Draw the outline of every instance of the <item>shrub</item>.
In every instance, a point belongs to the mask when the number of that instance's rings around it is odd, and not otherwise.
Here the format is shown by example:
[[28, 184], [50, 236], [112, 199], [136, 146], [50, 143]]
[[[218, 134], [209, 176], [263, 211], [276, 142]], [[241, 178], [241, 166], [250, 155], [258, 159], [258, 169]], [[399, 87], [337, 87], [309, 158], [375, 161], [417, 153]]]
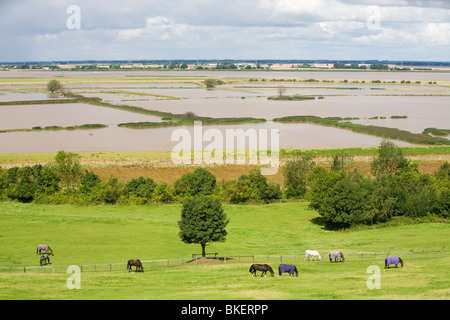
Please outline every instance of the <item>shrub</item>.
[[189, 173], [184, 175], [179, 179], [175, 181], [174, 185], [174, 189], [175, 195], [180, 197], [181, 199], [193, 197], [198, 196], [203, 196], [212, 195], [216, 186], [216, 177], [209, 172], [209, 171], [202, 168], [198, 168], [193, 173]]

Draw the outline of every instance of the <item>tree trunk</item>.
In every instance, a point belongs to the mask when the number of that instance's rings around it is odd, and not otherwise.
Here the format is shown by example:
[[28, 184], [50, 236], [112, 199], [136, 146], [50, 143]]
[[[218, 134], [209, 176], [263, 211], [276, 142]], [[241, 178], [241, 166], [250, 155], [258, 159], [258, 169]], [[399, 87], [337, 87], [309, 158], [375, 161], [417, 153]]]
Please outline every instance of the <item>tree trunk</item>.
[[206, 244], [203, 243], [201, 244], [202, 248], [202, 257], [206, 257], [206, 249], [205, 251], [206, 247]]

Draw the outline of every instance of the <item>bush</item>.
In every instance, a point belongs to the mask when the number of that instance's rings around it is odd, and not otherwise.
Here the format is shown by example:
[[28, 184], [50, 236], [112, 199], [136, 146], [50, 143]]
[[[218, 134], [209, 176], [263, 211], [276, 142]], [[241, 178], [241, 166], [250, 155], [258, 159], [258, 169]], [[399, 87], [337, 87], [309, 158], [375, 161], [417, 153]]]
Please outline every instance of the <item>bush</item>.
[[198, 168], [193, 173], [189, 173], [184, 175], [179, 179], [175, 181], [174, 185], [174, 189], [175, 195], [181, 199], [194, 197], [199, 196], [203, 196], [212, 195], [216, 186], [216, 177], [207, 170], [202, 168]]
[[151, 201], [153, 192], [157, 185], [151, 178], [145, 178], [141, 176], [137, 179], [131, 179], [126, 185], [128, 189], [131, 194], [137, 197], [142, 198], [147, 202]]

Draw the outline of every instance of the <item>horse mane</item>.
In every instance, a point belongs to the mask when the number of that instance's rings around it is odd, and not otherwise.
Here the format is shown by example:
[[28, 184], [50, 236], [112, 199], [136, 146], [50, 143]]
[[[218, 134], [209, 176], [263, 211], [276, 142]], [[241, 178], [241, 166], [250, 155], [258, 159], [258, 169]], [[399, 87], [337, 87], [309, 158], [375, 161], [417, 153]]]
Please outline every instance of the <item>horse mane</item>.
[[270, 266], [266, 264], [265, 266], [266, 266], [268, 270], [271, 274], [273, 276], [274, 275], [274, 271], [273, 270]]

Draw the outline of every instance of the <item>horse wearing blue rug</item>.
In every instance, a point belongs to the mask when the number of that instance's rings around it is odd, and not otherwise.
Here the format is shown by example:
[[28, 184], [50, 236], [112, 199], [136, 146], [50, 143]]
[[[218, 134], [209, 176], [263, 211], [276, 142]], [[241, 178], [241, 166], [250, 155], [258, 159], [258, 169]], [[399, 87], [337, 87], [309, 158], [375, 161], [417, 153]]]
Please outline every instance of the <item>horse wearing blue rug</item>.
[[390, 265], [395, 264], [397, 268], [399, 264], [403, 267], [403, 262], [401, 258], [399, 257], [389, 257], [385, 258], [385, 268], [389, 268]]
[[298, 271], [296, 267], [294, 265], [280, 264], [278, 267], [279, 274], [281, 277], [282, 273], [289, 273], [292, 277], [295, 274], [296, 277], [298, 277]]

